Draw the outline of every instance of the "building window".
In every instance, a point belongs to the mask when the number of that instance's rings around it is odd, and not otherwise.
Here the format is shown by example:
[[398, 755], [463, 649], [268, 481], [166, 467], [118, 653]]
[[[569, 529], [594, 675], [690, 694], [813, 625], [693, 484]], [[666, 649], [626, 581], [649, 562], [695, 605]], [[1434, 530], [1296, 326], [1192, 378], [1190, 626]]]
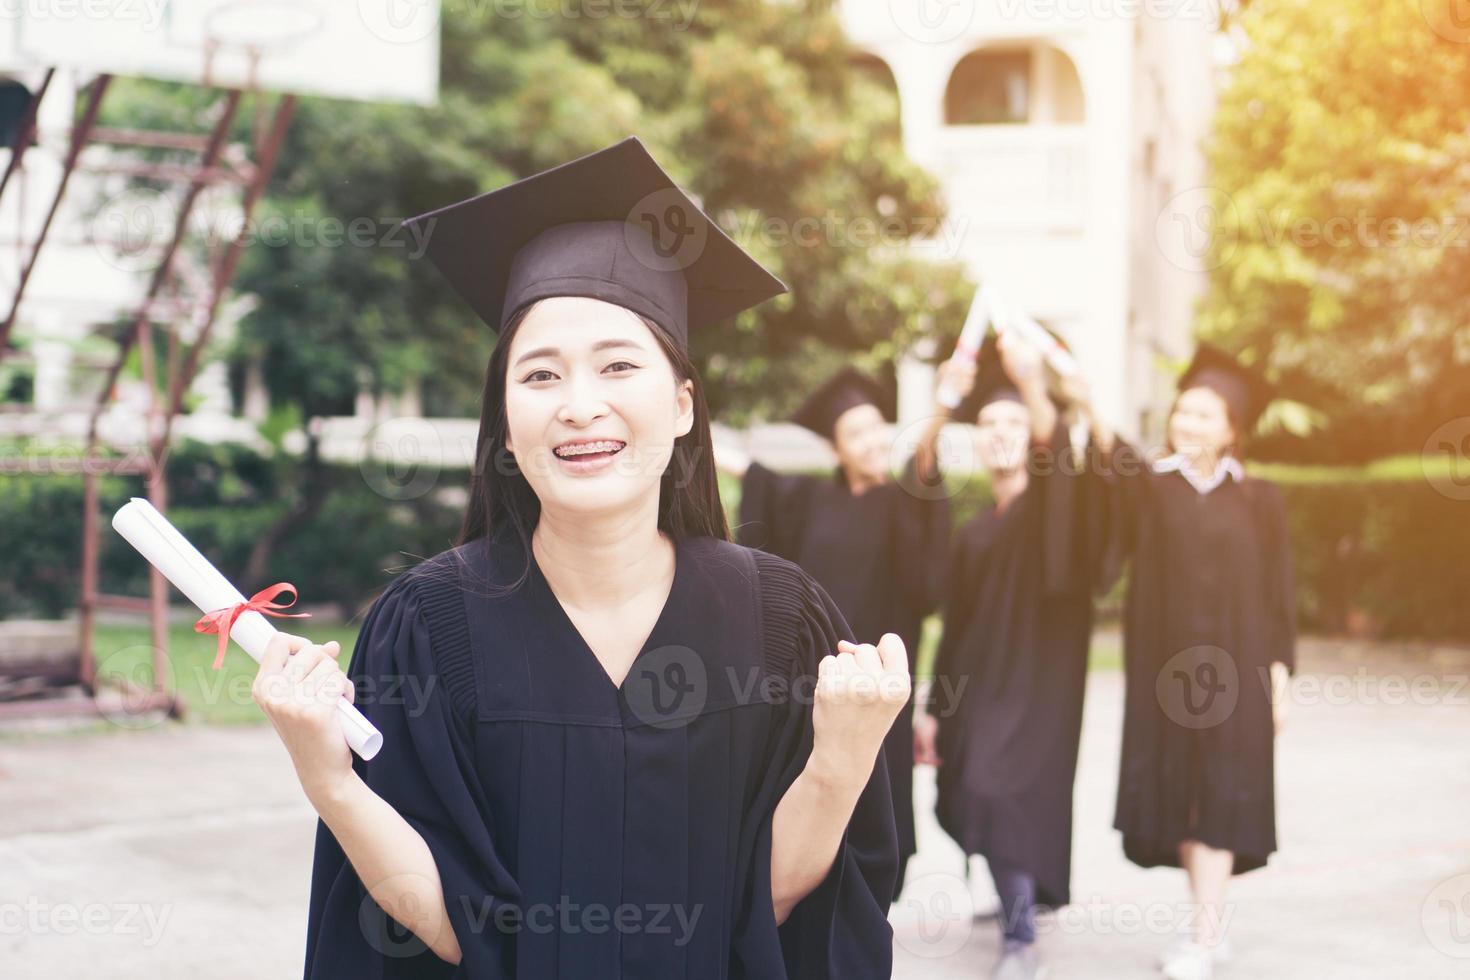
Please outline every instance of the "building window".
[[1031, 100], [1032, 53], [1028, 50], [976, 51], [962, 59], [951, 76], [945, 96], [945, 121], [951, 125], [968, 125], [1026, 123], [1030, 120]]

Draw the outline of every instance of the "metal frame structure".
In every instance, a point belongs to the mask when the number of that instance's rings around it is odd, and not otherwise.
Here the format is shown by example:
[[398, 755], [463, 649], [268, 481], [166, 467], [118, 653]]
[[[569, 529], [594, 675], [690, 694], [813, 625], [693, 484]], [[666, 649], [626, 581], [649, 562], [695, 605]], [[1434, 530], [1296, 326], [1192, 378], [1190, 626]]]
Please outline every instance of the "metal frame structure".
[[[219, 110], [209, 134], [110, 129], [96, 125], [112, 77], [102, 73], [86, 87], [83, 106], [73, 125], [61, 177], [39, 230], [25, 257], [0, 330], [0, 359], [4, 359], [29, 280], [73, 174], [80, 169], [184, 184], [171, 236], [108, 372], [91, 414], [83, 459], [84, 503], [78, 661], [74, 681], [89, 697], [0, 701], [0, 718], [97, 711], [95, 635], [97, 613], [105, 608], [149, 612], [154, 680], [150, 691], [124, 684], [130, 710], [163, 710], [176, 717], [182, 715], [183, 703], [168, 689], [168, 581], [153, 568], [148, 598], [104, 594], [99, 588], [100, 478], [104, 475], [140, 475], [146, 479], [148, 499], [162, 512], [167, 506], [165, 463], [173, 426], [211, 335], [221, 303], [234, 277], [245, 242], [244, 231], [212, 249], [206, 294], [187, 297], [188, 286], [174, 268], [200, 193], [218, 183], [240, 186], [244, 230], [271, 177], [297, 100], [293, 94], [278, 95], [268, 119], [258, 113], [253, 140], [253, 164], [242, 167], [222, 163], [222, 155], [242, 102], [242, 89], [221, 88]], [[144, 380], [151, 392], [145, 456], [105, 457], [98, 430], [124, 366], [136, 347], [140, 355]], [[84, 150], [100, 144], [185, 151], [198, 154], [191, 162], [83, 165]], [[55, 73], [49, 68], [22, 118], [0, 186], [2, 196], [35, 137], [35, 116]], [[167, 333], [166, 377], [159, 379], [154, 348], [156, 327]], [[192, 321], [194, 341], [184, 346], [178, 328], [186, 317]], [[166, 291], [185, 302], [165, 302]]]

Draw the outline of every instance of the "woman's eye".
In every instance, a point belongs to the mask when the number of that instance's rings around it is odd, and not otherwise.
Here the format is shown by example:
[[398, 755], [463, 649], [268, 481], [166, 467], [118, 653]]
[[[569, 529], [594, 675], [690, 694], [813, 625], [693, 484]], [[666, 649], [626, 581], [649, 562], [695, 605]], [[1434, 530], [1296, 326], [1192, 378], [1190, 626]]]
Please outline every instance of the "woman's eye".
[[608, 371], [615, 371], [632, 370], [638, 367], [631, 362], [619, 360], [610, 364], [603, 370]]
[[556, 376], [547, 369], [537, 369], [522, 379], [522, 383], [529, 383], [541, 381], [553, 380]]

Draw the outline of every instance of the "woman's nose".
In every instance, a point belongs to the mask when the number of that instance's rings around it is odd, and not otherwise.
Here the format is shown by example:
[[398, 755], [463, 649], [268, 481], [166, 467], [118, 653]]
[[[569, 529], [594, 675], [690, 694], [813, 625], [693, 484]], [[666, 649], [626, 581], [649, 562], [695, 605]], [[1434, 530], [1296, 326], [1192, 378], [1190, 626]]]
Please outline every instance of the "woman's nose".
[[585, 426], [608, 414], [608, 406], [595, 381], [588, 379], [580, 379], [573, 377], [565, 388], [567, 398], [562, 404], [557, 418], [566, 424], [577, 426]]

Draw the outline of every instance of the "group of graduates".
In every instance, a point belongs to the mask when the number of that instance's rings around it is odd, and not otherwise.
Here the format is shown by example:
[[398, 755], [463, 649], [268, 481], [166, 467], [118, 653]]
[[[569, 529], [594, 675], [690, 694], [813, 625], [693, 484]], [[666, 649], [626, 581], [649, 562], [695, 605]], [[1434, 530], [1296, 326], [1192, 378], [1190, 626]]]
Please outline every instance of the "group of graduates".
[[[1163, 964], [1174, 979], [1206, 976], [1225, 953], [1219, 918], [1228, 877], [1261, 865], [1274, 849], [1272, 690], [1293, 666], [1292, 592], [1281, 496], [1242, 471], [1239, 450], [1269, 392], [1232, 359], [1204, 346], [1181, 382], [1161, 459], [1144, 456], [1114, 437], [1075, 374], [1053, 395], [1037, 351], [1008, 337], [942, 366], [940, 384], [964, 397], [953, 414], [936, 402], [914, 455], [895, 480], [890, 462], [892, 398], [877, 382], [846, 370], [814, 392], [796, 419], [831, 442], [840, 464], [830, 476], [783, 475], [716, 446], [691, 347], [713, 328], [787, 288], [719, 229], [633, 137], [581, 158], [413, 219], [444, 279], [493, 333], [470, 495], [458, 544], [397, 576], [371, 606], [345, 673], [332, 646], [281, 633], [264, 657], [252, 692], [283, 740], [307, 798], [319, 815], [303, 973], [306, 978], [723, 978], [734, 980], [879, 980], [892, 974], [891, 908], [915, 845], [912, 781], [915, 760], [938, 766], [938, 821], [969, 853], [987, 858], [1002, 905], [1004, 977], [1036, 974], [1034, 910], [1069, 901], [1072, 799], [1094, 598], [1130, 564], [1126, 624], [1127, 702], [1116, 824], [1134, 862], [1184, 866], [1203, 914], [1194, 935]], [[939, 458], [950, 420], [974, 423], [995, 502], [962, 527], [952, 530]], [[938, 607], [945, 617], [931, 704], [910, 701], [922, 622]], [[352, 757], [338, 725], [340, 698], [355, 699], [384, 742], [372, 760]], [[737, 544], [719, 498], [716, 463], [743, 476]]]
[[[782, 475], [728, 448], [719, 450], [720, 468], [744, 479], [737, 530], [742, 542], [794, 560], [824, 586], [859, 637], [897, 631], [916, 658], [923, 621], [938, 609], [944, 625], [927, 697], [905, 711], [884, 743], [903, 867], [916, 850], [912, 775], [916, 763], [937, 766], [937, 823], [970, 856], [983, 856], [993, 879], [1004, 943], [996, 977], [1037, 976], [1035, 912], [1069, 903], [1073, 797], [1095, 603], [1129, 568], [1125, 620], [1126, 705], [1115, 823], [1128, 858], [1142, 867], [1175, 866], [1187, 870], [1196, 912], [1182, 939], [1159, 957], [1163, 974], [1176, 980], [1206, 977], [1231, 954], [1221, 927], [1227, 879], [1263, 865], [1275, 848], [1272, 748], [1295, 651], [1292, 577], [1282, 498], [1272, 483], [1244, 475], [1240, 447], [1272, 395], [1263, 379], [1219, 349], [1202, 343], [1181, 378], [1168, 421], [1166, 449], [1148, 454], [1120, 440], [1093, 408], [1085, 378], [1051, 371], [1041, 353], [1016, 334], [989, 335], [976, 363], [959, 352], [940, 367], [933, 410], [902, 475], [890, 477], [891, 390], [856, 369], [845, 368], [812, 393], [791, 419], [829, 442], [839, 463], [831, 475]], [[977, 425], [978, 460], [990, 476], [990, 503], [955, 530], [938, 462], [941, 430], [951, 420]], [[965, 396], [956, 410], [946, 410], [938, 393], [947, 388]]]

